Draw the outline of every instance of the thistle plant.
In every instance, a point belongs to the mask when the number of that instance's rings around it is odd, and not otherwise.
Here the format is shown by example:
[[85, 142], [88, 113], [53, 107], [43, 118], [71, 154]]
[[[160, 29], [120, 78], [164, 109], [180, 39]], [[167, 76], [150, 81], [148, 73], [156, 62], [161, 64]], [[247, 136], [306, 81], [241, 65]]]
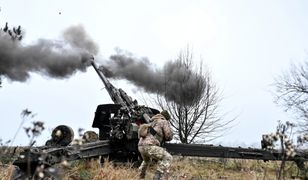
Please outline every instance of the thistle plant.
[[[268, 134], [262, 135], [262, 142], [261, 140], [262, 149], [271, 150], [275, 149], [277, 146], [280, 147], [281, 152], [288, 158], [289, 157], [294, 157], [296, 154], [295, 150], [295, 146], [291, 138], [289, 138], [293, 136], [293, 128], [296, 126], [288, 121], [285, 124], [280, 121], [278, 121], [278, 125], [276, 129], [276, 132]], [[279, 143], [280, 140], [280, 145]]]
[[[283, 179], [283, 174], [285, 166], [285, 163], [288, 158], [292, 158], [296, 156], [295, 146], [296, 147], [298, 148], [302, 146], [307, 142], [308, 142], [308, 134], [305, 134], [297, 137], [297, 144], [294, 143], [292, 139], [293, 139], [293, 130], [296, 126], [296, 125], [288, 121], [285, 123], [280, 122], [282, 121], [278, 121], [278, 125], [276, 129], [276, 132], [270, 134], [266, 134], [262, 136], [262, 142], [261, 140], [262, 149], [270, 150], [274, 150], [277, 146], [281, 152], [282, 156], [281, 157], [281, 163], [280, 168], [277, 174], [277, 179]], [[298, 161], [297, 164], [305, 178], [307, 178], [307, 169], [301, 163], [303, 162]]]

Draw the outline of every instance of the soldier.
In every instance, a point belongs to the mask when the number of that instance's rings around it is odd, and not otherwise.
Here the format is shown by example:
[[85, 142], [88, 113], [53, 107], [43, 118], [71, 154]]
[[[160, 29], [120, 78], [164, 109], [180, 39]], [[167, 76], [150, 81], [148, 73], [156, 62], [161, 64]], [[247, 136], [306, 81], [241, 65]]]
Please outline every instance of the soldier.
[[168, 169], [172, 160], [172, 156], [163, 148], [161, 146], [164, 141], [168, 141], [172, 140], [173, 136], [172, 130], [169, 122], [170, 116], [168, 112], [164, 110], [159, 114], [157, 114], [151, 118], [151, 124], [144, 124], [140, 126], [139, 131], [139, 138], [138, 149], [143, 159], [141, 166], [138, 168], [141, 170], [140, 175], [140, 180], [145, 178], [147, 168], [151, 160], [157, 160], [157, 170], [154, 176], [154, 180], [158, 180], [162, 178], [163, 175]]

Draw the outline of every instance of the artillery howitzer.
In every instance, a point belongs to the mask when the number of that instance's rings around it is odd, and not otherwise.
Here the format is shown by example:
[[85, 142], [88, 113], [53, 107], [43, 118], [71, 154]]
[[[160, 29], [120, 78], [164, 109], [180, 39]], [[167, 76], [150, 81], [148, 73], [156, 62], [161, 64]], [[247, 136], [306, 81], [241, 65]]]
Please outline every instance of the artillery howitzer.
[[[101, 161], [104, 161], [104, 157], [108, 156], [109, 160], [120, 162], [129, 162], [136, 163], [141, 161], [137, 146], [138, 142], [138, 129], [140, 124], [149, 123], [150, 117], [160, 112], [153, 108], [138, 105], [137, 101], [128, 96], [122, 89], [115, 88], [108, 80], [92, 60], [91, 64], [103, 82], [107, 91], [115, 104], [102, 104], [97, 106], [92, 127], [99, 129], [99, 134], [95, 141], [82, 144], [71, 144], [73, 137], [73, 132], [68, 126], [59, 126], [53, 130], [51, 139], [46, 142], [46, 146], [25, 148], [25, 151], [20, 154], [14, 164], [18, 166], [21, 170], [25, 171], [31, 167], [31, 171], [38, 165], [42, 164], [51, 166], [64, 160], [71, 161], [69, 160], [86, 159], [101, 156]], [[298, 166], [301, 170], [305, 170], [304, 162], [308, 160], [308, 153], [297, 151], [295, 156], [291, 157], [286, 157], [283, 153], [276, 150], [267, 150], [251, 148], [242, 148], [195, 144], [182, 144], [166, 143], [165, 148], [174, 155], [208, 157], [228, 158], [249, 159], [262, 160], [266, 161], [271, 160], [278, 160], [295, 161]]]

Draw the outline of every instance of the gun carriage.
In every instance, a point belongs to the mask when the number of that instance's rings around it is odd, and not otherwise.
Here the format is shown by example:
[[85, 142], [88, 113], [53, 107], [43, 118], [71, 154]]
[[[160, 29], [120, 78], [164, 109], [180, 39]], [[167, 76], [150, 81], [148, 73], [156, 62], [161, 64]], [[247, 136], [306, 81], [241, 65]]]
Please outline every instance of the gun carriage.
[[[59, 126], [53, 130], [51, 139], [46, 142], [46, 146], [36, 147], [25, 147], [24, 150], [14, 163], [22, 170], [26, 171], [30, 164], [33, 170], [38, 165], [42, 164], [51, 166], [64, 160], [71, 161], [69, 160], [86, 159], [101, 156], [102, 161], [108, 156], [109, 160], [121, 162], [136, 162], [140, 161], [140, 157], [137, 146], [138, 142], [138, 129], [140, 124], [149, 123], [150, 117], [160, 112], [156, 109], [144, 106], [138, 105], [137, 101], [128, 96], [124, 90], [115, 88], [104, 75], [92, 58], [91, 64], [104, 84], [104, 85], [114, 104], [102, 104], [97, 106], [92, 127], [99, 129], [99, 135], [94, 140], [84, 144], [71, 144], [73, 137], [73, 131], [67, 126]], [[268, 150], [252, 148], [229, 147], [195, 144], [184, 144], [166, 143], [165, 148], [173, 155], [206, 157], [229, 158], [262, 160], [267, 161], [272, 160], [274, 161], [279, 160], [294, 161], [302, 171], [305, 169], [304, 162], [308, 160], [308, 153], [297, 150], [295, 157], [287, 157], [282, 153], [276, 150]], [[57, 136], [59, 130], [61, 135]]]

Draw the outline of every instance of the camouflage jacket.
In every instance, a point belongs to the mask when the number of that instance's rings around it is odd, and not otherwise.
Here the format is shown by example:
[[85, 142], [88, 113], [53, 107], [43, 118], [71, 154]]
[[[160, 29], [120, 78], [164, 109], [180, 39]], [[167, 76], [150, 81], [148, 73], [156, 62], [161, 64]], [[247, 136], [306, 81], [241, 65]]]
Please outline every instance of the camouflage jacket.
[[[153, 128], [157, 133], [157, 135], [156, 136], [152, 135], [149, 131], [146, 137], [141, 137], [138, 144], [139, 146], [148, 145], [155, 145], [160, 146], [161, 143], [160, 140], [168, 141], [172, 140], [173, 136], [173, 134], [169, 121], [166, 120], [161, 114], [157, 114], [151, 118], [152, 122], [151, 125]], [[159, 137], [161, 138], [158, 138]]]

